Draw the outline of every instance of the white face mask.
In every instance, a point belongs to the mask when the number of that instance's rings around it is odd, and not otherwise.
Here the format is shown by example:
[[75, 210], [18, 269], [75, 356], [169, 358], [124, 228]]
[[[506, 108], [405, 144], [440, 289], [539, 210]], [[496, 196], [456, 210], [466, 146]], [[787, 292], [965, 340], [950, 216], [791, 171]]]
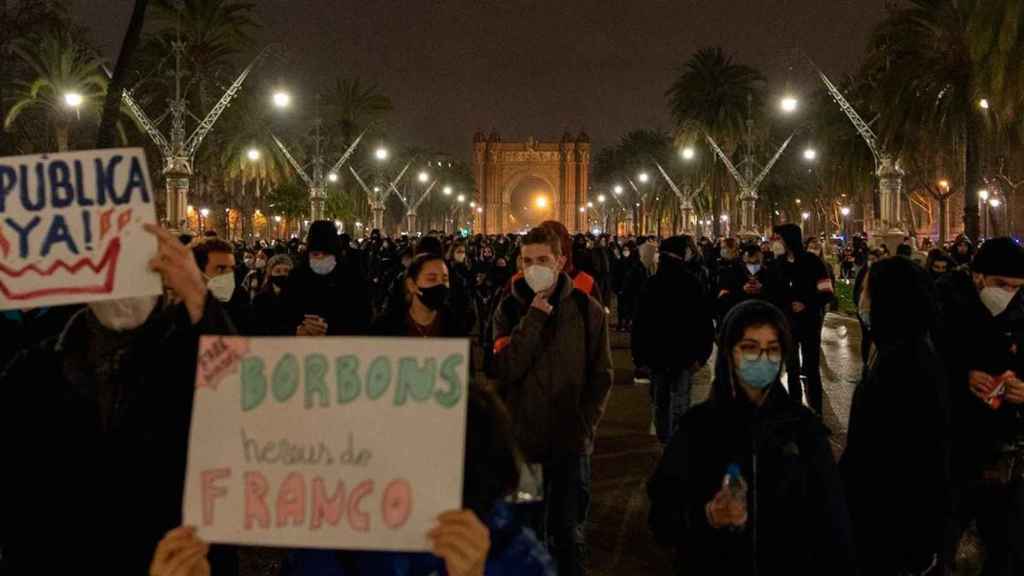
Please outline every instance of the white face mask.
[[331, 273], [334, 269], [336, 265], [336, 258], [332, 255], [317, 259], [310, 257], [310, 266], [314, 273], [321, 275], [326, 275]]
[[783, 257], [786, 253], [786, 248], [784, 243], [780, 241], [774, 241], [771, 245], [772, 253], [777, 257]]
[[755, 275], [759, 272], [761, 268], [761, 264], [753, 264], [749, 263], [745, 265], [747, 269], [751, 275]]
[[207, 287], [216, 299], [221, 302], [227, 302], [231, 299], [236, 287], [234, 273], [228, 272], [211, 278], [207, 283]]
[[994, 317], [1000, 315], [1008, 306], [1016, 294], [1016, 291], [1011, 292], [998, 287], [984, 287], [979, 294], [982, 302]]
[[545, 291], [554, 284], [556, 277], [555, 271], [551, 268], [539, 265], [533, 265], [526, 269], [524, 275], [528, 285], [536, 293]]
[[158, 295], [146, 296], [102, 301], [89, 303], [90, 310], [102, 326], [113, 331], [128, 331], [139, 327], [146, 321], [156, 306], [159, 299]]
[[631, 253], [629, 250], [625, 250], [622, 252], [622, 256], [625, 258], [629, 258]]

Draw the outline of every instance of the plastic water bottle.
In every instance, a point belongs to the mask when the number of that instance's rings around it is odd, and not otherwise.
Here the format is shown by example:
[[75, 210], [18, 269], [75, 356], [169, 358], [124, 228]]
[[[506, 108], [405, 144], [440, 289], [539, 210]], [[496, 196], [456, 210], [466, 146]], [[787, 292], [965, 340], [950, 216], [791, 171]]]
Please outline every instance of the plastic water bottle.
[[[730, 464], [723, 479], [722, 486], [727, 492], [733, 501], [741, 504], [746, 510], [747, 502], [747, 494], [748, 486], [741, 473], [740, 465], [736, 464]], [[743, 529], [734, 525], [731, 529], [735, 531]]]

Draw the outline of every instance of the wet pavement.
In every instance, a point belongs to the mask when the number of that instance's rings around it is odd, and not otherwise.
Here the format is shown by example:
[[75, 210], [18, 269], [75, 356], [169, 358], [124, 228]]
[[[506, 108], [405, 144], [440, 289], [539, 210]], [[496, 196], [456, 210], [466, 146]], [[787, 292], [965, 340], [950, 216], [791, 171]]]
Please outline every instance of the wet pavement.
[[[657, 547], [647, 528], [648, 504], [645, 485], [661, 454], [660, 446], [650, 432], [651, 418], [648, 385], [634, 385], [628, 334], [614, 333], [613, 338], [613, 358], [616, 369], [616, 381], [605, 417], [600, 426], [593, 464], [593, 499], [589, 537], [591, 575], [612, 576], [640, 574], [671, 575], [671, 552]], [[850, 405], [854, 388], [861, 375], [860, 328], [856, 319], [829, 313], [822, 335], [822, 376], [825, 395], [824, 420], [832, 432], [833, 449], [837, 459], [845, 445]], [[693, 403], [703, 401], [710, 392], [711, 369], [708, 365], [695, 376], [692, 392]]]

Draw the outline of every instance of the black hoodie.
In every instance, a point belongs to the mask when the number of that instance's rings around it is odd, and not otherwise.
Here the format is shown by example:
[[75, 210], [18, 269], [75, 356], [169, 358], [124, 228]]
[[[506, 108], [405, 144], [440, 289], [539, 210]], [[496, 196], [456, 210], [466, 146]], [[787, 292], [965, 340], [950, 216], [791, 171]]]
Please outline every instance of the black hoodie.
[[774, 232], [779, 235], [794, 258], [792, 262], [786, 257], [776, 258], [772, 263], [781, 279], [780, 301], [787, 316], [793, 316], [792, 303], [799, 302], [805, 306], [804, 316], [811, 314], [821, 316], [826, 306], [833, 296], [833, 288], [827, 267], [819, 257], [804, 250], [800, 228], [794, 224], [784, 224], [775, 227]]

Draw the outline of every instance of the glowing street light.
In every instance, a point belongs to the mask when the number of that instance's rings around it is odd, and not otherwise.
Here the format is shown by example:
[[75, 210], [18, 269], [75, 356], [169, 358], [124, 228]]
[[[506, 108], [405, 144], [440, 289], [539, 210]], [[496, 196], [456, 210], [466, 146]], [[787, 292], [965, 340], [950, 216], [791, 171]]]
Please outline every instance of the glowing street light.
[[810, 213], [808, 212], [804, 212], [801, 214], [802, 220], [806, 221], [809, 220], [810, 216]]
[[606, 200], [606, 196], [602, 194], [598, 196], [598, 202], [603, 204]]
[[844, 218], [848, 216], [849, 216], [850, 212], [851, 211], [849, 207], [845, 206], [841, 207], [840, 212]]
[[476, 203], [475, 201], [471, 201], [469, 204], [470, 208], [474, 208], [476, 207]]
[[817, 151], [813, 148], [808, 148], [804, 150], [803, 155], [804, 159], [808, 161], [814, 161], [817, 157]]
[[649, 180], [649, 175], [645, 172], [641, 172], [638, 176], [638, 180], [642, 183], [647, 183]]
[[291, 95], [287, 92], [280, 90], [275, 92], [272, 97], [273, 105], [278, 108], [286, 108], [290, 106], [291, 102]]
[[381, 146], [376, 149], [374, 154], [376, 159], [380, 161], [388, 160], [387, 159], [389, 156], [389, 151], [385, 147]]
[[337, 182], [339, 178], [337, 173], [332, 172], [328, 174], [328, 180], [333, 183]]
[[682, 149], [681, 155], [684, 160], [690, 160], [694, 159], [695, 155], [695, 151], [693, 147], [688, 146]]
[[579, 212], [582, 213], [584, 213], [586, 211], [586, 207], [582, 206], [579, 208]]
[[429, 180], [429, 174], [425, 171], [421, 171], [418, 175], [418, 181], [421, 183], [427, 183]]
[[615, 185], [613, 189], [614, 194], [617, 195], [621, 195], [623, 192], [623, 187], [620, 185]]
[[539, 196], [535, 198], [534, 203], [537, 209], [545, 209], [548, 205], [548, 199], [544, 196]]
[[453, 190], [451, 186], [444, 186], [443, 189], [443, 194], [446, 196], [450, 196], [453, 192]]
[[990, 104], [987, 98], [984, 98], [980, 99], [979, 104], [980, 108], [984, 110], [988, 110], [990, 108]]
[[998, 198], [991, 198], [989, 201], [990, 206], [993, 208], [998, 208], [1001, 204], [1001, 200]]
[[476, 209], [477, 213], [482, 213], [482, 207], [477, 207]]
[[82, 105], [84, 100], [83, 96], [79, 93], [75, 92], [68, 92], [64, 94], [64, 100], [66, 105], [72, 108], [76, 108], [76, 109]]
[[457, 198], [457, 202], [462, 203], [464, 203], [466, 199], [465, 195], [463, 194], [459, 194]]
[[795, 111], [798, 107], [798, 101], [795, 97], [791, 96], [786, 96], [780, 101], [780, 106], [783, 111], [787, 113], [791, 113]]
[[990, 195], [988, 190], [984, 189], [978, 191], [978, 196], [982, 202], [984, 202], [988, 200]]
[[593, 206], [594, 206], [592, 201], [588, 201], [586, 205], [588, 209], [589, 208], [593, 208]]
[[801, 199], [797, 198], [795, 200], [795, 204], [799, 206], [801, 203]]
[[209, 211], [210, 212], [208, 208], [201, 208], [200, 210], [200, 214], [205, 218], [209, 215]]
[[249, 161], [255, 161], [259, 160], [261, 154], [259, 150], [254, 148], [250, 148], [246, 154]]
[[722, 222], [726, 222], [729, 220], [729, 216], [727, 214], [723, 214], [719, 217]]
[[276, 216], [274, 216], [274, 220], [276, 223], [280, 223], [282, 221], [282, 217], [278, 215]]
[[944, 179], [938, 182], [938, 185], [942, 188], [946, 190], [949, 190], [950, 184], [948, 180]]

